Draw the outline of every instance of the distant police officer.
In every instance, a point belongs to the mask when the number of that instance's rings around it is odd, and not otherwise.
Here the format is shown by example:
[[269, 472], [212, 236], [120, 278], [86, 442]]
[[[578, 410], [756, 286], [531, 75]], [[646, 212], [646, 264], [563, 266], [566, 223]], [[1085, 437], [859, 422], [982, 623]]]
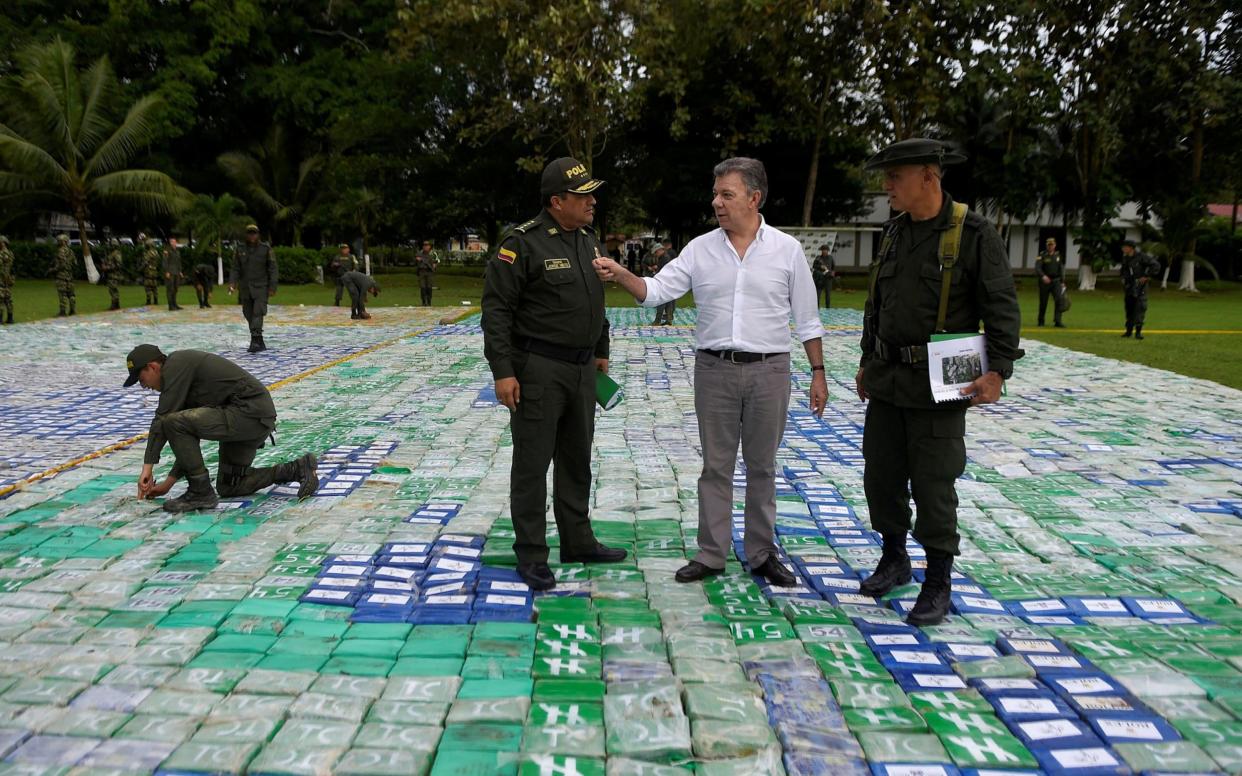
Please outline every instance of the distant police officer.
[[819, 254], [815, 259], [812, 266], [812, 278], [818, 296], [821, 291], [824, 299], [824, 309], [830, 308], [830, 302], [833, 280], [835, 273], [835, 262], [828, 245], [821, 245]]
[[14, 322], [13, 316], [12, 291], [15, 281], [13, 269], [14, 256], [9, 246], [7, 237], [0, 235], [0, 324], [10, 324]]
[[206, 263], [198, 263], [193, 268], [193, 281], [199, 308], [211, 308], [210, 297], [216, 277], [216, 268]]
[[143, 284], [146, 296], [145, 304], [149, 305], [158, 304], [158, 289], [160, 274], [160, 263], [158, 253], [153, 239], [139, 234], [139, 242], [143, 244], [142, 263]]
[[117, 310], [121, 308], [119, 298], [119, 286], [122, 267], [122, 259], [119, 241], [112, 237], [108, 244], [108, 250], [101, 267], [104, 281], [108, 289], [110, 300], [109, 310]]
[[1064, 258], [1057, 248], [1057, 244], [1055, 238], [1047, 238], [1045, 250], [1039, 253], [1036, 269], [1039, 285], [1039, 305], [1037, 325], [1044, 326], [1046, 310], [1050, 297], [1053, 301], [1054, 327], [1064, 328], [1062, 317], [1064, 286]]
[[1125, 318], [1125, 332], [1122, 337], [1134, 336], [1138, 340], [1145, 339], [1142, 331], [1148, 306], [1147, 292], [1150, 279], [1160, 274], [1160, 262], [1146, 253], [1137, 251], [1134, 240], [1124, 240], [1122, 247], [1123, 255], [1120, 272], [1124, 288]]
[[[125, 388], [140, 382], [144, 388], [161, 393], [149, 431], [143, 465], [138, 484], [139, 499], [165, 495], [180, 477], [187, 478], [189, 487], [180, 498], [166, 500], [162, 508], [173, 513], [214, 508], [218, 503], [217, 489], [225, 497], [247, 495], [275, 483], [298, 481], [300, 499], [313, 495], [317, 489], [316, 458], [312, 453], [275, 466], [252, 468], [256, 453], [275, 430], [276, 410], [269, 391], [259, 380], [231, 361], [215, 354], [194, 350], [175, 351], [166, 355], [155, 345], [140, 344], [127, 355], [128, 377]], [[217, 484], [214, 489], [201, 453], [201, 440], [219, 441]], [[157, 485], [152, 472], [166, 443], [171, 449], [176, 460], [169, 475]]]
[[334, 306], [340, 306], [344, 291], [343, 278], [345, 273], [359, 269], [357, 258], [352, 255], [350, 245], [341, 242], [338, 255], [332, 257], [328, 265], [328, 271], [329, 277], [333, 278], [335, 285]]
[[164, 250], [162, 271], [165, 283], [168, 306], [168, 310], [179, 310], [183, 309], [177, 302], [177, 294], [179, 286], [183, 279], [183, 275], [181, 263], [181, 255], [175, 239], [170, 239], [169, 244]]
[[[1022, 351], [1018, 347], [1020, 320], [1016, 294], [1004, 244], [985, 219], [957, 204], [941, 187], [942, 166], [964, 160], [937, 140], [911, 139], [888, 146], [867, 162], [867, 169], [883, 169], [884, 188], [897, 215], [884, 225], [880, 254], [873, 263], [856, 384], [860, 399], [869, 400], [864, 431], [864, 484], [873, 527], [883, 536], [883, 555], [873, 574], [861, 586], [863, 594], [879, 597], [912, 577], [905, 541], [911, 524], [910, 496], [918, 507], [914, 535], [927, 552], [927, 572], [920, 594], [906, 621], [925, 626], [940, 622], [949, 610], [953, 558], [959, 551], [955, 482], [965, 467], [964, 431], [967, 405], [995, 402]], [[972, 399], [935, 404], [931, 394], [926, 347], [933, 332], [975, 333], [983, 322], [989, 371], [963, 391], [976, 394]]]
[[74, 284], [74, 270], [75, 260], [74, 255], [69, 245], [69, 236], [61, 233], [58, 237], [58, 246], [54, 269], [59, 308], [58, 317], [65, 316], [73, 316], [76, 312], [76, 296]]
[[421, 302], [423, 306], [431, 306], [434, 287], [434, 275], [439, 263], [432, 248], [431, 241], [423, 241], [421, 251], [416, 255], [415, 264], [419, 282]]
[[553, 510], [560, 537], [561, 562], [615, 562], [626, 558], [626, 551], [605, 547], [596, 540], [588, 518], [591, 476], [591, 449], [594, 427], [596, 370], [607, 372], [609, 352], [609, 327], [604, 308], [604, 288], [591, 263], [603, 250], [591, 225], [596, 201], [593, 192], [604, 183], [591, 177], [582, 163], [567, 157], [549, 163], [542, 174], [541, 193], [545, 207], [536, 217], [516, 227], [504, 240], [486, 267], [482, 305], [485, 355], [493, 375], [498, 400], [511, 410], [511, 427], [514, 445], [511, 473], [510, 496], [519, 574], [534, 590], [549, 590], [556, 582], [547, 564], [546, 515], [546, 474], [550, 462], [554, 462]]
[[250, 331], [250, 344], [247, 351], [253, 353], [266, 350], [263, 334], [263, 322], [268, 306], [268, 299], [277, 292], [278, 270], [272, 247], [268, 243], [260, 241], [259, 227], [250, 223], [246, 228], [245, 242], [236, 249], [229, 282], [229, 292], [239, 291], [239, 296]]
[[371, 276], [359, 271], [347, 271], [342, 277], [342, 282], [351, 299], [351, 319], [358, 320], [370, 319], [371, 315], [365, 309], [366, 298], [368, 293], [373, 296], [378, 296], [380, 292], [379, 286]]

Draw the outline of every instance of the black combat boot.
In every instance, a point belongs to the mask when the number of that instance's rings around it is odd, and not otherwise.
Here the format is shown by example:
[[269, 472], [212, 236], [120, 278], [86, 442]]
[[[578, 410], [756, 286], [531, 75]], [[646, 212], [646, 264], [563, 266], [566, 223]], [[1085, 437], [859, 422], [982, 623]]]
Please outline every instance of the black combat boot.
[[1132, 336], [1133, 330], [1132, 326], [1127, 326], [1125, 332], [1122, 336], [1124, 338], [1128, 338]]
[[115, 301], [110, 304], [109, 310], [112, 311], [120, 310], [121, 308], [119, 301]]
[[260, 352], [259, 339], [256, 335], [252, 335], [251, 337], [249, 346], [247, 350], [250, 353], [255, 353]]
[[927, 553], [927, 565], [924, 581], [919, 595], [914, 606], [906, 618], [906, 623], [917, 626], [930, 626], [942, 622], [949, 612], [951, 591], [951, 576], [953, 561], [953, 554], [930, 550]]
[[910, 560], [906, 550], [906, 533], [888, 534], [883, 536], [883, 554], [874, 572], [861, 583], [859, 590], [861, 594], [874, 597], [882, 596], [897, 586], [908, 583], [912, 577]]
[[1137, 325], [1135, 328], [1135, 340], [1143, 340], [1144, 338], [1142, 331], [1142, 325]]
[[199, 510], [214, 509], [219, 503], [218, 497], [212, 485], [209, 475], [204, 474], [199, 476], [193, 476], [188, 479], [189, 485], [185, 493], [178, 498], [166, 500], [163, 505], [163, 509], [168, 512], [179, 513]]
[[259, 352], [267, 350], [265, 342], [261, 334], [257, 336], [257, 343]]
[[295, 481], [299, 483], [298, 498], [304, 499], [314, 495], [318, 488], [319, 482], [316, 469], [317, 465], [317, 457], [311, 453], [307, 453], [298, 459], [277, 465], [274, 478], [276, 482], [286, 483]]

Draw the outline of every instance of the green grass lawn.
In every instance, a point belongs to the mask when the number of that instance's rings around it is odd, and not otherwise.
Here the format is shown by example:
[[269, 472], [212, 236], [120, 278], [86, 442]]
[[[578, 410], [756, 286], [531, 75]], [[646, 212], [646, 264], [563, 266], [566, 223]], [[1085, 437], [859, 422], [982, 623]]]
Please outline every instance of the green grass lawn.
[[[1198, 294], [1154, 288], [1149, 292], [1150, 301], [1144, 342], [1119, 337], [1124, 328], [1124, 313], [1120, 282], [1116, 277], [1101, 278], [1094, 293], [1070, 291], [1074, 307], [1064, 316], [1068, 329], [1053, 329], [1049, 310], [1047, 327], [1037, 328], [1038, 291], [1032, 278], [1018, 279], [1024, 337], [1110, 358], [1136, 362], [1242, 389], [1242, 283], [1204, 281]], [[20, 322], [56, 316], [57, 297], [52, 281], [20, 280], [14, 290], [16, 320]], [[483, 293], [481, 278], [439, 273], [433, 300], [437, 306], [460, 308], [466, 304], [477, 310]], [[419, 293], [416, 275], [404, 273], [376, 276], [384, 292], [367, 305], [371, 307], [419, 305]], [[280, 304], [332, 304], [333, 286], [283, 285], [273, 301]], [[865, 300], [865, 276], [847, 276], [845, 289], [833, 292], [833, 306], [861, 309]], [[106, 288], [79, 283], [76, 288], [79, 313], [103, 311], [109, 306]], [[142, 286], [124, 286], [121, 290], [122, 306], [139, 306], [144, 297]], [[635, 304], [628, 294], [614, 286], [607, 291], [608, 306], [625, 307]], [[183, 287], [177, 299], [182, 306], [195, 307], [193, 287]], [[218, 286], [213, 293], [213, 305], [237, 301]], [[693, 305], [688, 296], [678, 306]]]

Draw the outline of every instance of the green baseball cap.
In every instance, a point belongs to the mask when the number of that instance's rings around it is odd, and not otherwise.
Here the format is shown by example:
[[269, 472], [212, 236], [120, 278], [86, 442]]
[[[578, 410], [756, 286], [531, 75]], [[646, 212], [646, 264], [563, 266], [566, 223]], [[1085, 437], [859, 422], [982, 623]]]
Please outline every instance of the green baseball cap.
[[592, 178], [588, 172], [586, 166], [572, 157], [563, 157], [550, 162], [544, 169], [541, 180], [541, 195], [545, 197], [567, 191], [576, 194], [589, 194], [604, 184], [604, 181]]
[[126, 362], [129, 373], [128, 379], [124, 382], [123, 387], [129, 387], [138, 382], [140, 372], [151, 362], [165, 356], [157, 346], [149, 344], [139, 344], [128, 354]]
[[943, 166], [959, 163], [966, 160], [965, 155], [954, 151], [950, 145], [938, 140], [926, 138], [910, 138], [892, 144], [882, 149], [867, 161], [864, 169], [869, 170], [908, 165], [935, 164]]

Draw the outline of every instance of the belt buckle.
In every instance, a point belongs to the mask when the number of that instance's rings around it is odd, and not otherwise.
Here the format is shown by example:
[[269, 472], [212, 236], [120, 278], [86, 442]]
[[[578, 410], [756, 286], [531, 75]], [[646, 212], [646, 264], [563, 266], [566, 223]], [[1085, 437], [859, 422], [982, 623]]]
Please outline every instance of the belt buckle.
[[731, 350], [727, 351], [729, 355], [728, 360], [735, 365], [739, 363], [736, 359], [736, 355], [737, 351]]

